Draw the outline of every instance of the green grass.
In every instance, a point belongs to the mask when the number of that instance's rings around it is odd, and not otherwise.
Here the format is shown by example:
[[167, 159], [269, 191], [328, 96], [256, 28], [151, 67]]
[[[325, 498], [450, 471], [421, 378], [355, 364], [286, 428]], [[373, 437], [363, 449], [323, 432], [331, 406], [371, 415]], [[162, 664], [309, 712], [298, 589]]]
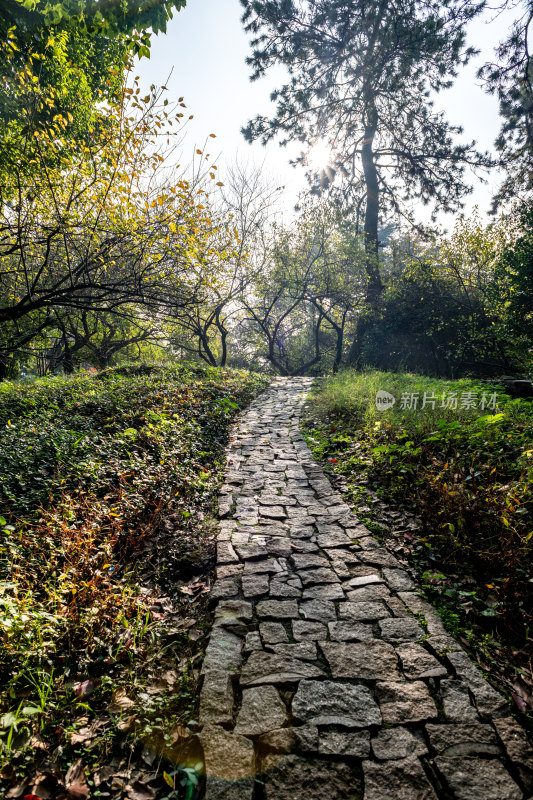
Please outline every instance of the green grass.
[[[52, 748], [60, 748], [58, 775], [81, 753], [89, 765], [110, 754], [118, 736], [142, 737], [160, 752], [172, 745], [166, 738], [195, 713], [194, 669], [188, 638], [189, 617], [198, 610], [188, 595], [179, 595], [175, 583], [199, 574], [206, 580], [213, 540], [209, 519], [215, 514], [214, 493], [222, 474], [223, 452], [231, 419], [268, 383], [264, 378], [244, 372], [184, 364], [171, 367], [143, 365], [106, 370], [98, 375], [41, 379], [30, 384], [0, 383], [0, 678], [0, 776], [12, 784]], [[134, 701], [134, 709], [111, 716], [98, 734], [72, 747], [71, 736], [95, 723], [120, 692]], [[160, 593], [172, 594], [173, 586], [183, 613], [174, 619], [174, 629], [162, 624], [151, 608]], [[181, 662], [170, 695], [141, 694], [157, 677], [159, 667], [170, 668]], [[177, 530], [177, 555], [165, 552], [164, 524], [170, 515]], [[155, 549], [151, 564], [145, 549], [153, 540]], [[119, 728], [122, 717], [134, 717], [128, 726]], [[204, 636], [201, 619], [195, 629]]]
[[[365, 476], [381, 496], [421, 516], [425, 530], [410, 543], [413, 558], [425, 573], [427, 590], [461, 616], [469, 628], [479, 628], [479, 641], [487, 631], [518, 654], [519, 668], [530, 669], [533, 596], [533, 571], [531, 557], [533, 546], [533, 403], [508, 397], [501, 386], [466, 379], [448, 381], [407, 374], [346, 371], [324, 381], [310, 397], [305, 425], [308, 440], [317, 457], [332, 471], [344, 477], [347, 497], [357, 504], [366, 496], [358, 477]], [[375, 398], [380, 389], [394, 395], [396, 403], [386, 410], [377, 410]], [[401, 408], [401, 394], [418, 394], [418, 408]], [[442, 395], [457, 392], [458, 408], [442, 408]], [[461, 408], [461, 399], [475, 392], [478, 408]], [[424, 391], [427, 398], [436, 395], [435, 409], [428, 404], [422, 409]], [[493, 393], [497, 394], [495, 408], [488, 407]], [[479, 407], [483, 393], [486, 398], [484, 410]]]

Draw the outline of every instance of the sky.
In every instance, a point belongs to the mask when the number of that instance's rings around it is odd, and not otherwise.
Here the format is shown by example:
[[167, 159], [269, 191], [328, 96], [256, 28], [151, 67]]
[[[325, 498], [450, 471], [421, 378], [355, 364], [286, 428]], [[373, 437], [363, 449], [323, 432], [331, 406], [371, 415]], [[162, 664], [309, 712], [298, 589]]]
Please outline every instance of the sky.
[[[285, 187], [283, 202], [286, 216], [290, 216], [298, 195], [306, 186], [303, 167], [293, 168], [287, 162], [299, 152], [299, 145], [281, 148], [276, 141], [264, 147], [258, 143], [246, 144], [240, 130], [255, 114], [269, 114], [274, 107], [270, 100], [270, 92], [284, 80], [281, 68], [253, 84], [249, 79], [250, 70], [244, 61], [251, 50], [240, 20], [242, 10], [238, 0], [188, 0], [187, 6], [174, 16], [165, 33], [153, 38], [151, 57], [139, 60], [135, 72], [140, 76], [142, 86], [166, 84], [170, 103], [182, 97], [194, 119], [186, 125], [183, 136], [184, 163], [212, 132], [218, 138], [209, 140], [211, 154], [218, 157], [220, 176], [223, 181], [225, 166], [235, 161], [260, 166], [274, 182]], [[493, 58], [493, 48], [505, 35], [513, 14], [495, 16], [494, 12], [488, 12], [470, 24], [468, 44], [480, 49], [481, 53], [462, 71], [453, 88], [435, 96], [436, 107], [445, 111], [449, 121], [464, 127], [464, 140], [477, 140], [480, 150], [491, 149], [500, 124], [496, 99], [484, 92], [475, 74], [482, 63]], [[490, 186], [497, 185], [497, 175], [492, 175], [489, 186], [484, 186], [472, 176], [476, 191], [468, 198], [465, 213], [469, 213], [475, 204], [483, 214], [489, 210], [491, 194]], [[439, 220], [444, 227], [450, 227], [454, 220], [442, 215]], [[417, 216], [423, 221], [427, 220], [427, 212], [421, 208]]]

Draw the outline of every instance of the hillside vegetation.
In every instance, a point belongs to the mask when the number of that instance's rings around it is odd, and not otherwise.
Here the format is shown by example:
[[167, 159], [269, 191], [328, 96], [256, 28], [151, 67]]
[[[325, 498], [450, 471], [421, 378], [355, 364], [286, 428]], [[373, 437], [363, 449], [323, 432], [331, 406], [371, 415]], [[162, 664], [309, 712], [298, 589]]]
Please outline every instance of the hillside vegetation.
[[[400, 550], [408, 550], [410, 562], [418, 568], [422, 583], [453, 632], [474, 648], [479, 660], [503, 678], [520, 711], [533, 707], [531, 673], [532, 649], [533, 567], [531, 558], [533, 546], [533, 407], [530, 401], [510, 398], [500, 385], [466, 379], [451, 381], [406, 374], [369, 371], [359, 374], [348, 370], [319, 384], [308, 405], [306, 431], [311, 448], [332, 474], [339, 477], [348, 500], [367, 509], [360, 514], [378, 535], [387, 539], [387, 532], [379, 523], [376, 495], [421, 517], [422, 527], [414, 532], [406, 529], [400, 535]], [[377, 410], [376, 395], [380, 389], [394, 396], [395, 404], [385, 410]]]
[[[2, 383], [0, 389], [0, 630], [3, 642], [0, 669], [0, 760], [7, 785], [22, 786], [29, 767], [40, 761], [49, 792], [81, 782], [81, 798], [90, 792], [82, 769], [93, 771], [92, 784], [105, 791], [105, 780], [95, 767], [112, 763], [108, 780], [139, 741], [152, 752], [167, 755], [188, 738], [187, 723], [194, 715], [195, 656], [201, 649], [206, 628], [206, 606], [213, 547], [214, 492], [223, 467], [223, 450], [232, 418], [267, 382], [250, 373], [184, 364], [165, 368], [141, 365], [68, 378], [48, 378], [27, 384]], [[42, 785], [37, 796], [47, 796]]]

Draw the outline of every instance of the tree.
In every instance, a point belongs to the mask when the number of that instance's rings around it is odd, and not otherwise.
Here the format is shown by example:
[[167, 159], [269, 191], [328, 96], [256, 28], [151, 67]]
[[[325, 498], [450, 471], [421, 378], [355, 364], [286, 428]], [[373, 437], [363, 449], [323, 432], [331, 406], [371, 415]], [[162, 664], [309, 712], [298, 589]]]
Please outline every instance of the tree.
[[253, 35], [251, 56], [252, 80], [260, 77], [277, 63], [287, 68], [290, 78], [272, 97], [278, 103], [273, 118], [257, 117], [242, 131], [248, 140], [261, 139], [264, 143], [282, 133], [282, 144], [294, 139], [306, 143], [308, 150], [321, 141], [331, 149], [331, 167], [339, 174], [356, 204], [363, 196], [367, 283], [366, 299], [374, 310], [383, 288], [379, 270], [378, 229], [380, 216], [388, 209], [409, 216], [404, 203], [415, 197], [442, 210], [452, 211], [461, 207], [463, 197], [471, 190], [464, 181], [464, 168], [490, 165], [489, 158], [478, 153], [473, 144], [456, 144], [453, 137], [462, 130], [449, 124], [434, 108], [430, 94], [449, 86], [460, 65], [466, 63], [474, 51], [465, 47], [465, 24], [482, 9], [483, 3], [466, 3], [458, 0], [294, 0], [243, 0], [245, 29]]
[[206, 257], [204, 244], [213, 237], [213, 224], [203, 199], [205, 192], [179, 178], [170, 184], [167, 178], [172, 150], [165, 149], [167, 159], [160, 153], [162, 140], [175, 138], [173, 128], [184, 114], [170, 115], [157, 89], [141, 100], [135, 86], [125, 89], [121, 106], [102, 109], [103, 123], [96, 138], [75, 153], [59, 153], [57, 163], [50, 164], [45, 154], [52, 148], [62, 149], [57, 131], [42, 131], [36, 136], [35, 165], [31, 171], [14, 172], [12, 199], [0, 205], [0, 360], [5, 362], [48, 328], [57, 328], [58, 313], [109, 313], [125, 305], [143, 305], [155, 313], [170, 302], [175, 306], [190, 301], [187, 279], [193, 265]]
[[[0, 183], [4, 197], [11, 186], [9, 179], [13, 167], [20, 173], [25, 162], [31, 170], [36, 147], [33, 134], [59, 127], [64, 149], [70, 146], [74, 149], [81, 143], [88, 144], [102, 118], [99, 109], [101, 103], [119, 103], [123, 84], [123, 73], [131, 62], [133, 54], [149, 56], [151, 32], [164, 31], [174, 8], [181, 9], [186, 0], [156, 0], [147, 4], [144, 0], [109, 0], [105, 4], [75, 0], [4, 0], [0, 21], [0, 113], [3, 124], [0, 133]], [[53, 149], [48, 152], [49, 160], [58, 154]]]
[[512, 27], [507, 37], [496, 50], [497, 62], [484, 65], [479, 73], [486, 83], [487, 90], [498, 98], [503, 121], [496, 145], [500, 158], [500, 165], [508, 172], [494, 200], [494, 209], [503, 201], [515, 199], [522, 192], [530, 194], [533, 189], [533, 61], [529, 50], [528, 41], [533, 15], [533, 4], [519, 0], [509, 0], [502, 5], [502, 9], [517, 6], [521, 12]]

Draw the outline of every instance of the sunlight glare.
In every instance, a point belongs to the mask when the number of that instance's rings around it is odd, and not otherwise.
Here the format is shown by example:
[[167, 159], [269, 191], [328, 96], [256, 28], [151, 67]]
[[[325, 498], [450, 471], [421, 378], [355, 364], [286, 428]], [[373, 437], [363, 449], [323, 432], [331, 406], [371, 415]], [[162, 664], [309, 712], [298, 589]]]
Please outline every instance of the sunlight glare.
[[319, 171], [324, 169], [330, 164], [331, 156], [331, 149], [328, 143], [324, 140], [318, 140], [311, 148], [307, 156], [308, 163], [314, 170]]

